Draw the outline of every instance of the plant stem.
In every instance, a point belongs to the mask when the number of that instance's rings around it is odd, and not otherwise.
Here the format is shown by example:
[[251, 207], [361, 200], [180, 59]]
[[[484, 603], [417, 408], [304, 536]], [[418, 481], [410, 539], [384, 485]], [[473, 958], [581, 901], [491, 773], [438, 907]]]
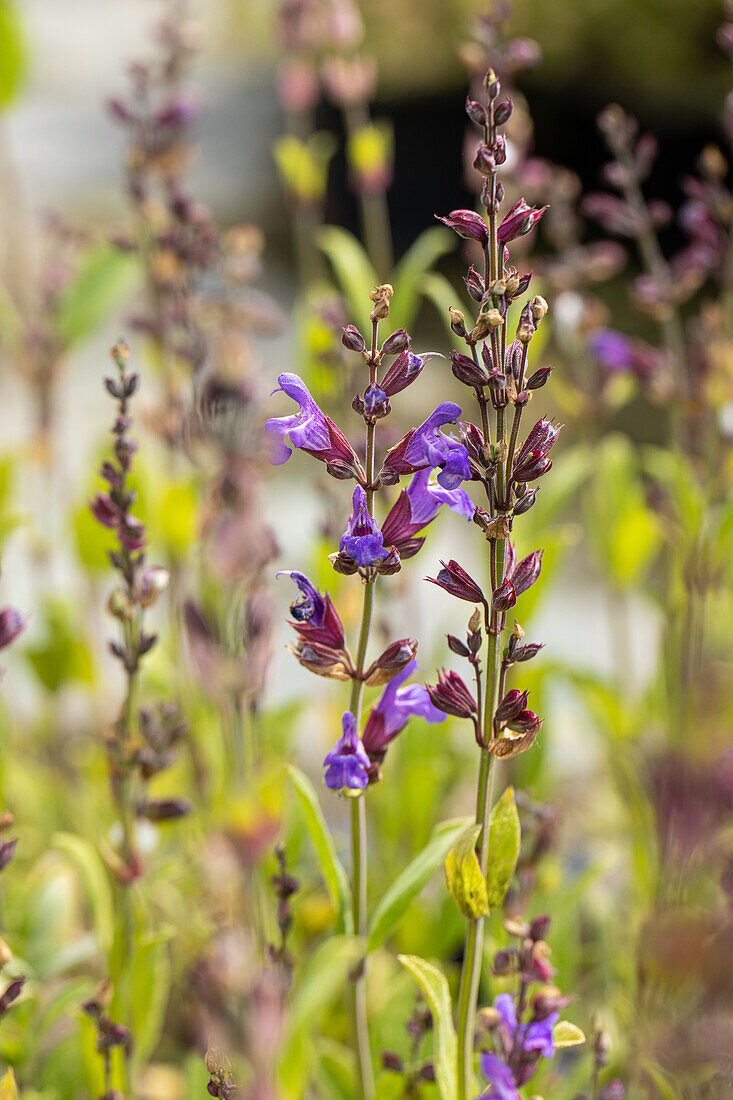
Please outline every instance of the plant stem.
[[[374, 1100], [375, 1089], [369, 1039], [366, 997], [366, 957], [359, 964], [352, 978], [351, 992], [354, 1047], [360, 1100]], [[352, 908], [354, 932], [357, 937], [365, 939], [367, 929], [367, 850], [365, 797], [363, 793], [352, 800], [351, 815], [352, 865]], [[351, 689], [349, 709], [354, 716], [356, 730], [360, 730], [363, 678], [374, 604], [375, 575], [366, 575], [364, 582], [364, 590], [361, 625], [356, 660], [356, 670]], [[367, 423], [366, 444], [367, 509], [373, 515], [374, 481], [374, 451], [375, 423]], [[374, 321], [372, 328], [370, 379], [373, 383], [376, 377], [377, 332], [378, 322]]]

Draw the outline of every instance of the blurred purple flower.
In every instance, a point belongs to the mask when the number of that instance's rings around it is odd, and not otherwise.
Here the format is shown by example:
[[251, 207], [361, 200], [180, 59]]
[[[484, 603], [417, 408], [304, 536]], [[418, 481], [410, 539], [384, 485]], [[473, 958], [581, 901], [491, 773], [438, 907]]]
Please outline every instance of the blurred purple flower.
[[542, 1057], [551, 1058], [555, 1052], [553, 1028], [559, 1017], [559, 1012], [550, 1013], [546, 1018], [518, 1026], [514, 999], [510, 993], [503, 993], [496, 997], [494, 1004], [506, 1031], [510, 1049], [518, 1043], [521, 1049], [526, 1052], [537, 1051]]
[[590, 350], [600, 365], [610, 373], [629, 372], [641, 379], [649, 378], [660, 366], [663, 361], [659, 351], [642, 341], [632, 339], [619, 332], [608, 329], [600, 329], [592, 335], [589, 342]]
[[325, 782], [330, 789], [338, 791], [347, 790], [361, 790], [367, 786], [370, 761], [356, 732], [354, 715], [348, 710], [342, 717], [342, 735], [333, 748], [326, 756], [323, 763], [326, 769]]
[[[481, 1065], [482, 1071], [490, 1086], [489, 1100], [520, 1100], [512, 1070], [493, 1053], [484, 1051], [481, 1058]], [[487, 1094], [481, 1093], [482, 1097]]]
[[21, 612], [12, 607], [6, 607], [0, 613], [0, 649], [7, 647], [20, 635], [27, 625], [27, 618], [21, 614]]
[[368, 510], [365, 491], [360, 485], [354, 489], [352, 501], [353, 509], [345, 531], [339, 542], [339, 550], [350, 555], [359, 567], [366, 567], [372, 565], [386, 557], [389, 551], [384, 548], [383, 536]]

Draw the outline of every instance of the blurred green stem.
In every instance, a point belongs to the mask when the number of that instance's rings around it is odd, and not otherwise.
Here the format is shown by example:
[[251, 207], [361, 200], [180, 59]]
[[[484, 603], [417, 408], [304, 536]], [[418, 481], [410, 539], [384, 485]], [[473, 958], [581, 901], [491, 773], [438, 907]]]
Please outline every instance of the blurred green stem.
[[[393, 264], [393, 249], [391, 228], [386, 193], [384, 189], [370, 194], [360, 189], [358, 194], [360, 206], [363, 237], [366, 250], [380, 280], [386, 279], [391, 271]], [[344, 109], [344, 122], [348, 143], [352, 142], [361, 129], [370, 125], [369, 111], [365, 104], [358, 104]]]

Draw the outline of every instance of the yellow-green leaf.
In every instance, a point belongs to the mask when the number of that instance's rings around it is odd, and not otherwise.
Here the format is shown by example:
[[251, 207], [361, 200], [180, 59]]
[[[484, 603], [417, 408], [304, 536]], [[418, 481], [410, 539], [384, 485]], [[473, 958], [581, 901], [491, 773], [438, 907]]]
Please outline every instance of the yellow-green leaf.
[[582, 1030], [574, 1024], [568, 1021], [560, 1021], [554, 1026], [553, 1033], [554, 1046], [559, 1049], [579, 1045], [586, 1042], [586, 1037]]
[[486, 881], [481, 871], [476, 852], [476, 843], [482, 828], [478, 824], [468, 833], [461, 837], [449, 853], [445, 865], [446, 880], [449, 893], [463, 915], [474, 920], [486, 915], [489, 911]]
[[6, 1072], [0, 1081], [0, 1100], [17, 1100], [18, 1092], [12, 1068], [8, 1068]]
[[9, 0], [0, 0], [0, 109], [8, 106], [15, 98], [19, 92], [25, 70], [25, 44], [17, 6]]
[[521, 835], [520, 823], [516, 805], [513, 787], [508, 787], [493, 809], [491, 815], [489, 837], [489, 860], [486, 880], [488, 896], [488, 905], [493, 908], [501, 904], [506, 894], [519, 855]]

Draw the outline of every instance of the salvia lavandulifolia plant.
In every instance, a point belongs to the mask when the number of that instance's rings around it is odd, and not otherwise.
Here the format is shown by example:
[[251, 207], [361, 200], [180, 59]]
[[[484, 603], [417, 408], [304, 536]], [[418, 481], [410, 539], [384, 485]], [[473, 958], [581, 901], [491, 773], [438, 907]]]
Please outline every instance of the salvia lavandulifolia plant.
[[108, 489], [97, 494], [89, 505], [98, 523], [114, 532], [116, 547], [109, 553], [110, 561], [118, 576], [118, 584], [109, 596], [108, 610], [120, 627], [120, 637], [109, 642], [110, 651], [124, 669], [126, 687], [123, 705], [106, 741], [112, 791], [122, 830], [120, 849], [113, 868], [120, 881], [127, 884], [137, 878], [142, 870], [136, 837], [136, 818], [158, 822], [178, 818], [188, 813], [189, 803], [183, 798], [154, 799], [147, 794], [147, 781], [171, 764], [173, 748], [187, 731], [175, 705], [165, 704], [156, 711], [147, 707], [136, 709], [141, 662], [154, 646], [158, 637], [145, 629], [145, 612], [155, 604], [168, 583], [168, 571], [162, 567], [146, 564], [147, 529], [133, 511], [137, 495], [130, 481], [137, 444], [131, 436], [130, 400], [138, 387], [138, 374], [127, 371], [129, 349], [123, 341], [113, 347], [111, 355], [117, 367], [117, 376], [105, 378], [105, 387], [118, 406], [111, 433], [114, 437], [113, 457], [104, 461], [99, 472]]
[[[493, 867], [491, 837], [494, 814], [513, 814], [518, 828], [512, 790], [508, 790], [492, 812], [496, 761], [530, 749], [537, 737], [543, 721], [528, 705], [528, 692], [506, 686], [509, 669], [533, 658], [542, 646], [526, 640], [517, 621], [510, 629], [506, 620], [523, 593], [539, 579], [542, 562], [542, 549], [517, 560], [511, 536], [515, 520], [533, 507], [541, 478], [552, 468], [551, 452], [561, 428], [542, 415], [521, 439], [525, 411], [535, 392], [546, 385], [552, 368], [529, 363], [531, 342], [548, 309], [544, 299], [536, 295], [518, 309], [518, 299], [527, 292], [531, 276], [521, 275], [510, 263], [509, 244], [532, 230], [545, 212], [521, 199], [504, 213], [504, 188], [498, 173], [507, 156], [503, 127], [512, 114], [512, 101], [501, 98], [501, 86], [492, 69], [485, 77], [483, 102], [469, 98], [465, 109], [482, 136], [473, 164], [483, 176], [481, 202], [485, 213], [457, 209], [441, 219], [462, 237], [481, 245], [481, 272], [472, 266], [465, 280], [469, 293], [479, 308], [474, 322], [457, 310], [451, 312], [452, 329], [466, 347], [451, 354], [453, 375], [475, 393], [479, 424], [462, 423], [462, 439], [470, 460], [471, 480], [483, 489], [483, 502], [474, 509], [473, 520], [488, 542], [490, 591], [486, 592], [455, 560], [447, 561], [431, 582], [455, 597], [479, 606], [469, 620], [465, 642], [454, 635], [447, 638], [450, 650], [468, 662], [472, 687], [455, 671], [442, 671], [428, 690], [435, 708], [471, 721], [479, 752], [476, 825], [468, 851], [462, 841], [450, 856], [447, 866], [449, 888], [468, 920], [458, 1004], [458, 1096], [463, 1100], [472, 1096], [474, 1073], [474, 1041], [482, 965], [484, 922], [490, 907], [502, 901], [511, 874], [502, 873], [503, 850]], [[485, 1069], [501, 1063], [501, 1072], [489, 1077], [494, 1092], [507, 1097], [528, 1079], [525, 1068], [527, 1050], [514, 1032], [533, 1026], [522, 1022], [525, 1005], [521, 999], [512, 1029], [505, 1022], [506, 1042], [484, 1060]], [[531, 1046], [533, 1066], [540, 1054], [551, 1054], [552, 1038], [548, 1012], [536, 1030], [549, 1035], [548, 1041]], [[465, 896], [465, 868], [474, 868], [477, 854], [480, 898]]]
[[93, 1022], [96, 1040], [96, 1051], [101, 1056], [103, 1067], [104, 1090], [98, 1100], [121, 1100], [122, 1094], [113, 1087], [114, 1066], [113, 1062], [114, 1052], [118, 1050], [125, 1061], [129, 1059], [132, 1049], [132, 1036], [128, 1028], [112, 1019], [109, 1013], [109, 1009], [112, 996], [112, 987], [110, 981], [103, 981], [90, 998], [82, 1004], [82, 1010]]
[[[359, 577], [363, 593], [361, 623], [355, 654], [348, 647], [343, 623], [328, 593], [321, 593], [301, 571], [287, 573], [299, 590], [290, 612], [296, 640], [292, 651], [302, 666], [319, 675], [351, 684], [340, 736], [324, 760], [326, 785], [351, 802], [353, 928], [358, 936], [366, 934], [366, 802], [369, 787], [379, 781], [389, 746], [414, 714], [433, 722], [443, 721], [443, 714], [433, 706], [424, 687], [408, 682], [416, 669], [417, 642], [409, 637], [395, 640], [376, 659], [367, 659], [377, 584], [401, 570], [402, 562], [418, 553], [424, 542], [423, 532], [444, 503], [468, 520], [474, 509], [460, 482], [472, 475], [465, 445], [440, 430], [460, 418], [461, 408], [452, 402], [444, 402], [386, 452], [379, 466], [376, 435], [379, 423], [391, 413], [391, 401], [420, 377], [426, 358], [413, 352], [409, 335], [401, 329], [380, 340], [380, 324], [389, 318], [393, 287], [383, 284], [372, 292], [371, 330], [368, 340], [352, 324], [343, 331], [344, 346], [364, 360], [365, 390], [354, 398], [353, 409], [364, 419], [365, 435], [361, 456], [339, 427], [320, 408], [300, 378], [292, 374], [279, 375], [279, 390], [299, 404], [297, 413], [268, 420], [266, 428], [273, 441], [273, 462], [285, 463], [296, 447], [323, 463], [334, 479], [356, 482], [344, 531], [330, 559], [336, 572]], [[365, 989], [366, 970], [363, 964], [353, 973], [351, 993], [359, 1093], [366, 1098], [375, 1096], [367, 1027]], [[407, 474], [411, 477], [380, 524], [376, 518], [375, 499]], [[383, 686], [381, 697], [362, 724], [363, 687]]]

